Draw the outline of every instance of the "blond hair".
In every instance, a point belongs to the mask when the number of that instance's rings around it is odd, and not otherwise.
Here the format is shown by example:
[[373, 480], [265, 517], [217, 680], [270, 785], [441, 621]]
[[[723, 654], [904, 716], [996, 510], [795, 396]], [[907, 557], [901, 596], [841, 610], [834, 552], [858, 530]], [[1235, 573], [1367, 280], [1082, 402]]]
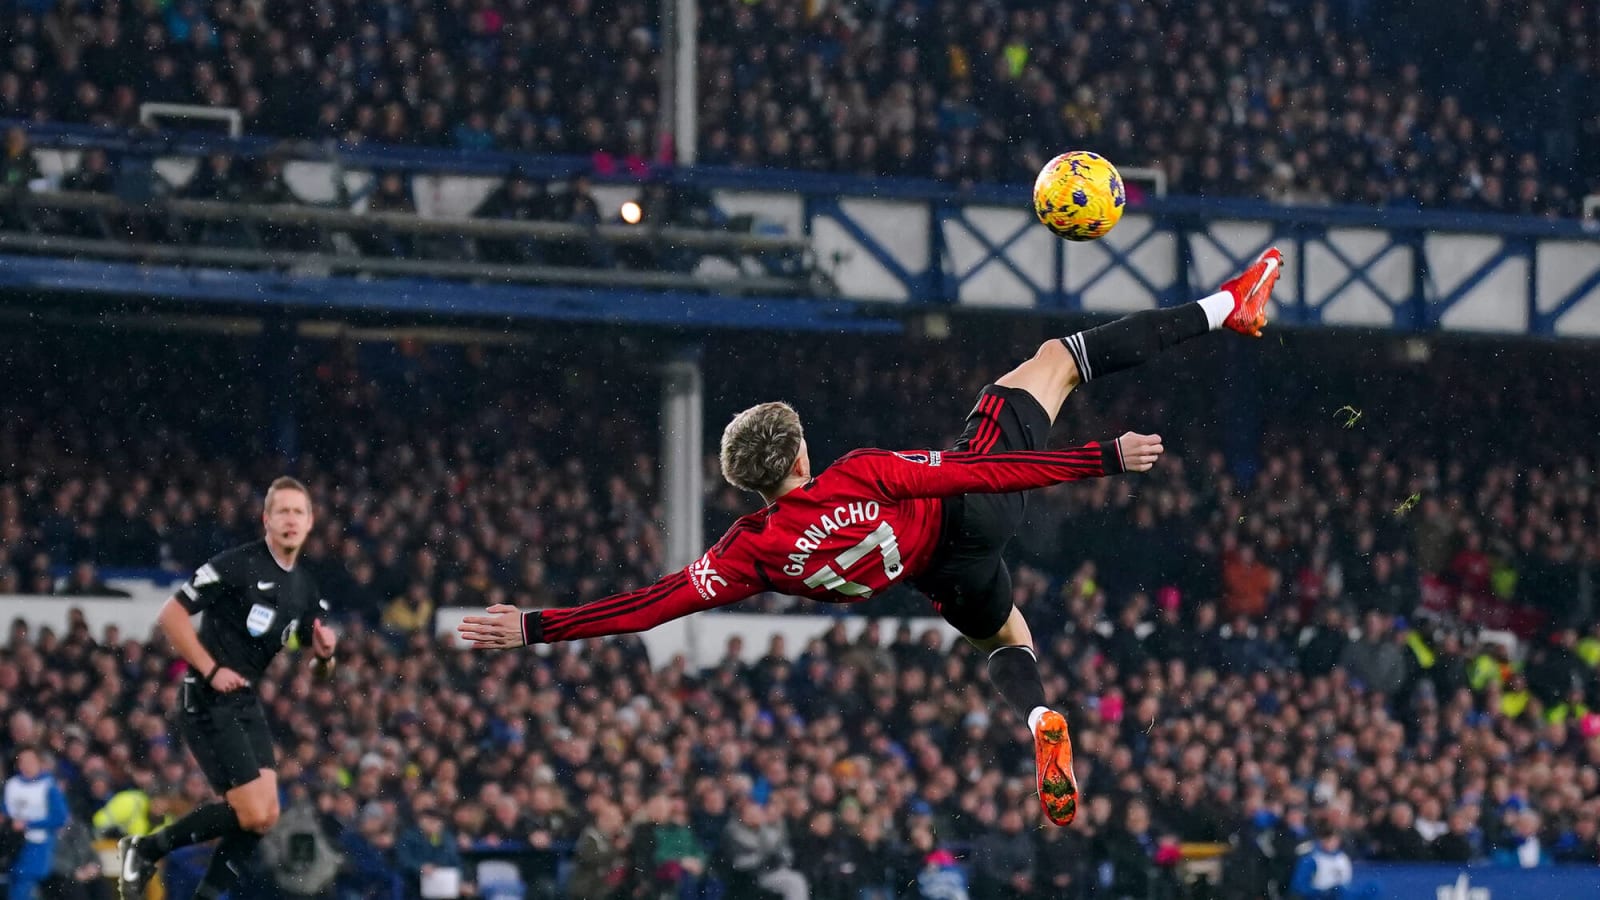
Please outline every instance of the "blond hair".
[[737, 414], [724, 429], [720, 447], [720, 462], [723, 477], [735, 487], [767, 495], [774, 493], [787, 477], [800, 453], [803, 432], [798, 413], [784, 402], [769, 402], [752, 407]]
[[307, 487], [299, 480], [290, 476], [280, 476], [271, 482], [265, 494], [263, 509], [269, 511], [272, 507], [272, 501], [277, 492], [287, 490], [297, 491], [306, 496], [308, 508], [310, 504], [310, 493]]

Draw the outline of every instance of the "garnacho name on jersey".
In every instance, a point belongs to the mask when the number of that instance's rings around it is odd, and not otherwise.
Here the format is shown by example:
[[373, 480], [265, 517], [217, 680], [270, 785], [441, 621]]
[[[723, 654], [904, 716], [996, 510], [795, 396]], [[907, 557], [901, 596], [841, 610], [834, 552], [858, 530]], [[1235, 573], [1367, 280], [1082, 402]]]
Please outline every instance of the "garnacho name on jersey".
[[798, 577], [803, 573], [805, 564], [827, 536], [850, 525], [877, 520], [881, 513], [880, 504], [874, 501], [846, 503], [836, 507], [829, 513], [824, 513], [819, 521], [809, 526], [795, 542], [796, 553], [788, 555], [789, 562], [782, 571], [791, 577]]

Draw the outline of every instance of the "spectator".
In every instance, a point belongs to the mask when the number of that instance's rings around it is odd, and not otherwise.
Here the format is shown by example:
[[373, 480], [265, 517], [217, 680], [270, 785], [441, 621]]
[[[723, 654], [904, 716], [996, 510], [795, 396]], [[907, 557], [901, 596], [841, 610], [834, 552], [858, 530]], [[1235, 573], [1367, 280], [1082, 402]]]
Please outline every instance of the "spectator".
[[1427, 844], [1422, 834], [1418, 831], [1412, 808], [1408, 803], [1398, 802], [1390, 806], [1385, 819], [1369, 829], [1373, 843], [1371, 858], [1382, 861], [1412, 862], [1425, 860], [1428, 856]]
[[58, 593], [63, 596], [88, 597], [116, 597], [127, 598], [131, 596], [128, 592], [108, 585], [101, 579], [93, 563], [86, 561], [80, 561], [74, 566], [71, 576]]
[[65, 797], [53, 775], [45, 771], [39, 752], [30, 746], [16, 751], [14, 774], [4, 783], [4, 805], [9, 827], [22, 835], [23, 842], [10, 866], [9, 896], [14, 900], [31, 900], [38, 885], [52, 874], [58, 834], [70, 819]]
[[780, 895], [786, 900], [806, 900], [809, 896], [809, 887], [804, 876], [793, 867], [794, 855], [783, 821], [774, 819], [756, 800], [748, 799], [739, 808], [738, 818], [730, 821], [723, 843], [731, 868], [763, 889]]
[[[532, 788], [527, 812], [528, 842], [531, 848], [524, 867], [530, 882], [529, 896], [538, 900], [558, 896], [558, 878], [561, 858], [557, 847], [568, 845], [575, 838], [567, 813], [558, 807], [558, 793], [551, 785], [539, 784]], [[675, 814], [682, 812], [680, 803], [674, 810]]]
[[41, 177], [41, 172], [31, 150], [25, 131], [19, 127], [12, 127], [6, 131], [3, 153], [0, 157], [0, 188], [8, 191], [31, 190], [33, 182]]
[[882, 817], [869, 811], [861, 823], [859, 831], [850, 845], [852, 869], [849, 873], [860, 887], [859, 900], [894, 900], [900, 885], [897, 881], [897, 859], [903, 851], [893, 843], [884, 826]]
[[973, 848], [972, 863], [974, 873], [973, 900], [1014, 900], [1018, 898], [1047, 896], [1036, 882], [1036, 850], [1033, 840], [1023, 830], [1023, 819], [1019, 809], [1009, 808], [999, 815], [999, 830], [981, 835]]
[[1338, 831], [1325, 823], [1318, 826], [1315, 844], [1299, 857], [1290, 886], [1291, 897], [1301, 900], [1345, 900], [1349, 898], [1375, 895], [1371, 885], [1357, 885], [1354, 881], [1353, 863], [1343, 847]]
[[179, 195], [187, 199], [204, 200], [223, 202], [242, 202], [245, 197], [245, 187], [238, 176], [234, 159], [226, 153], [212, 153], [201, 162], [197, 171], [181, 188]]
[[897, 883], [915, 885], [917, 900], [968, 900], [968, 883], [963, 870], [950, 850], [940, 845], [931, 826], [924, 822], [912, 826], [904, 873]]
[[1588, 811], [1581, 812], [1570, 827], [1562, 832], [1551, 850], [1552, 855], [1557, 863], [1591, 866], [1600, 865], [1600, 816]]
[[1512, 827], [1503, 844], [1494, 851], [1491, 858], [1498, 865], [1525, 869], [1551, 865], [1554, 861], [1540, 838], [1542, 823], [1540, 815], [1532, 810], [1524, 810], [1515, 814], [1512, 823]]
[[625, 855], [629, 847], [629, 839], [621, 812], [614, 804], [606, 803], [596, 811], [593, 822], [584, 828], [577, 841], [574, 870], [568, 886], [570, 895], [601, 900], [617, 896], [627, 877]]
[[364, 900], [386, 900], [396, 892], [409, 890], [394, 858], [395, 843], [393, 818], [377, 800], [369, 800], [357, 817], [355, 796], [345, 793], [337, 802], [336, 820], [339, 826], [339, 845], [348, 863], [338, 883], [340, 897], [358, 897]]
[[664, 890], [686, 897], [695, 896], [706, 873], [707, 854], [688, 826], [683, 799], [658, 793], [647, 801], [630, 842], [636, 862], [635, 872], [646, 892], [651, 896]]
[[382, 622], [385, 631], [399, 638], [419, 633], [428, 633], [432, 627], [435, 608], [424, 583], [413, 582], [404, 596], [395, 598], [384, 611]]
[[110, 884], [103, 876], [98, 854], [94, 850], [89, 829], [76, 816], [70, 818], [59, 834], [51, 877], [42, 884], [42, 896], [48, 900], [113, 900]]
[[1369, 690], [1387, 696], [1397, 694], [1407, 680], [1407, 663], [1405, 650], [1390, 637], [1392, 622], [1376, 612], [1370, 612], [1365, 616], [1361, 639], [1348, 645], [1341, 653], [1340, 665], [1350, 672], [1352, 679]]
[[462, 860], [453, 835], [445, 824], [443, 812], [428, 804], [415, 812], [415, 825], [407, 829], [394, 846], [395, 866], [407, 880], [413, 897], [422, 896], [421, 886], [442, 872], [454, 871], [458, 883], [462, 874]]
[[1481, 833], [1475, 826], [1475, 811], [1467, 807], [1458, 807], [1450, 812], [1448, 820], [1448, 831], [1434, 840], [1430, 847], [1432, 859], [1443, 862], [1466, 863], [1480, 859], [1484, 856]]
[[1228, 618], [1243, 617], [1250, 619], [1259, 619], [1267, 613], [1269, 596], [1277, 592], [1281, 578], [1279, 573], [1258, 559], [1254, 547], [1247, 544], [1240, 547], [1233, 553], [1225, 557], [1223, 565], [1223, 579], [1224, 587], [1223, 612]]
[[797, 866], [809, 886], [811, 900], [858, 900], [863, 889], [859, 876], [851, 838], [838, 829], [834, 813], [828, 810], [816, 810], [810, 816], [806, 831], [796, 843]]
[[1121, 827], [1112, 827], [1096, 837], [1092, 853], [1098, 873], [1099, 888], [1108, 896], [1119, 900], [1146, 897], [1154, 890], [1159, 878], [1155, 868], [1156, 836], [1152, 830], [1148, 806], [1142, 800], [1132, 800], [1127, 806]]

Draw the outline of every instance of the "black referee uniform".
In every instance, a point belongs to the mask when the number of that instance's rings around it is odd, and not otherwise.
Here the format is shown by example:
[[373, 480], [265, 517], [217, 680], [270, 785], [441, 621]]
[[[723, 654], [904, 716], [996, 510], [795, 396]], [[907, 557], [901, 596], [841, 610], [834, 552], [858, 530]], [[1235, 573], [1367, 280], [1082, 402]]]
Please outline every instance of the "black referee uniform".
[[232, 669], [252, 684], [227, 694], [210, 688], [206, 673], [189, 672], [182, 685], [180, 729], [184, 739], [214, 789], [221, 794], [257, 779], [261, 769], [275, 769], [275, 751], [265, 712], [253, 687], [281, 648], [292, 643], [310, 647], [314, 622], [329, 610], [312, 579], [301, 566], [286, 571], [277, 563], [263, 539], [225, 551], [200, 567], [175, 597], [190, 614], [204, 613], [198, 633], [201, 642], [220, 668]]

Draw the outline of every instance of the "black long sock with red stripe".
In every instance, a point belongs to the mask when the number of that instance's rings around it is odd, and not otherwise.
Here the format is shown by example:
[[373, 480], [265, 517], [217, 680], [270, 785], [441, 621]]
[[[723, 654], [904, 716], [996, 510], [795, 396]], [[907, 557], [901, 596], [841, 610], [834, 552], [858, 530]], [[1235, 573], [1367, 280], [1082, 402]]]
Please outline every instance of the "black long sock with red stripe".
[[1171, 346], [1207, 333], [1212, 329], [1206, 313], [1199, 303], [1189, 303], [1172, 309], [1143, 311], [1061, 339], [1075, 360], [1083, 382], [1138, 366]]

